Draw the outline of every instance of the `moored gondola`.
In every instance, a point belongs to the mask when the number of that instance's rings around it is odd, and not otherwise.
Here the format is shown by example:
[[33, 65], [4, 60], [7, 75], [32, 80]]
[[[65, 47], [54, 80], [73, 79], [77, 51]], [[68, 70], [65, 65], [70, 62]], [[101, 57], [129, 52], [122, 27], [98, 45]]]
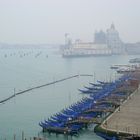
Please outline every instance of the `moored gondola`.
[[117, 102], [121, 101], [121, 99], [124, 99], [125, 94], [122, 92], [115, 92], [117, 88], [121, 87], [123, 83], [127, 84], [128, 79], [130, 79], [133, 77], [126, 75], [125, 75], [113, 82], [107, 83], [109, 82], [101, 82], [100, 80], [100, 85], [102, 85], [103, 86], [99, 90], [94, 93], [93, 91], [89, 90], [79, 90], [82, 92], [84, 91], [86, 94], [86, 91], [89, 95], [89, 97], [85, 97], [81, 99], [81, 100], [62, 110], [60, 112], [53, 115], [47, 120], [44, 120], [44, 122], [40, 122], [39, 124], [43, 129], [43, 131], [46, 131], [50, 133], [62, 134], [73, 135], [78, 134], [78, 133], [81, 129], [89, 124], [94, 123], [100, 124], [99, 123], [102, 121], [97, 117], [99, 116], [106, 113], [106, 114], [114, 111], [114, 108], [113, 103], [115, 104], [114, 100], [116, 99]]
[[87, 90], [78, 89], [81, 93], [86, 94], [93, 94], [97, 92], [97, 91], [87, 89]]

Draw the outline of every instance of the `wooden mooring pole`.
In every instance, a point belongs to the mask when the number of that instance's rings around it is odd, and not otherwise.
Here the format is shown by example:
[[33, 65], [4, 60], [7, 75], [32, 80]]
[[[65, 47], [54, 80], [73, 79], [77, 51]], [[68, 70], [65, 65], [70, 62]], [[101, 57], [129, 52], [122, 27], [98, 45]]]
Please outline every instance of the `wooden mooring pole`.
[[24, 140], [24, 131], [22, 131], [22, 140]]
[[16, 134], [14, 134], [14, 140], [16, 140]]

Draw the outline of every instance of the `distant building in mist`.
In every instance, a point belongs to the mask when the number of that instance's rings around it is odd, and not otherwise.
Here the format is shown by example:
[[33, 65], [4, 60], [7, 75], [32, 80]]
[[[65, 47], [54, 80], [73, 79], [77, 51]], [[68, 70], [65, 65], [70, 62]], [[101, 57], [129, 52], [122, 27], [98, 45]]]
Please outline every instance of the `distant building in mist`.
[[113, 24], [111, 24], [110, 28], [106, 30], [106, 32], [102, 31], [104, 30], [96, 31], [94, 34], [94, 41], [92, 42], [83, 42], [79, 39], [76, 39], [74, 43], [73, 44], [68, 34], [65, 34], [65, 45], [63, 48], [63, 54], [66, 56], [80, 56], [97, 55], [102, 55], [125, 54], [140, 54], [140, 43], [123, 43], [123, 42], [119, 36], [119, 32], [115, 29], [115, 25]]
[[97, 44], [106, 44], [107, 42], [107, 40], [106, 33], [101, 30], [98, 32], [96, 31], [94, 35], [94, 43]]
[[106, 36], [107, 40], [107, 44], [109, 48], [111, 48], [113, 54], [120, 54], [124, 53], [125, 49], [123, 43], [120, 38], [119, 35], [118, 31], [116, 30], [114, 24], [111, 24], [111, 26], [108, 30], [107, 28], [107, 35]]
[[135, 55], [136, 54], [140, 54], [140, 42], [136, 42], [138, 43], [126, 43], [125, 45], [125, 49], [127, 53], [128, 54]]
[[97, 44], [107, 44], [107, 45], [111, 50], [113, 55], [114, 54], [121, 54], [125, 52], [125, 49], [123, 43], [120, 38], [119, 35], [118, 31], [116, 30], [114, 24], [111, 24], [111, 26], [108, 30], [107, 28], [107, 32], [103, 32], [101, 29], [98, 33], [97, 30], [94, 35], [94, 43]]

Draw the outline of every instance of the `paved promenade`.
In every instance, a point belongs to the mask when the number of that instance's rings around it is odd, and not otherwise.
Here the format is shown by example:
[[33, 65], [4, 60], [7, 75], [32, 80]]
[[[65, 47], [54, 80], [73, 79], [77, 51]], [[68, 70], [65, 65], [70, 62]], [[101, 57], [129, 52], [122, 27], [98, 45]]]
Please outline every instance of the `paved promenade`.
[[136, 134], [140, 135], [140, 88], [136, 91], [135, 91], [133, 95], [126, 101], [121, 105], [120, 109], [116, 110], [116, 112], [115, 112], [109, 117], [106, 122], [102, 124], [102, 127], [109, 129], [107, 130], [112, 130], [118, 132], [123, 132], [132, 134]]

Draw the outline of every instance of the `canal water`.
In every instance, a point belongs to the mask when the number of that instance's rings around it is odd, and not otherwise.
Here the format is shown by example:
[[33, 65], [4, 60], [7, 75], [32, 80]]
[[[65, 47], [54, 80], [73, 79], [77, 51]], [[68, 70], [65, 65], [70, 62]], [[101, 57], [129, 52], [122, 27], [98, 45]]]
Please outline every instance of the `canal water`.
[[[84, 88], [84, 86], [88, 86], [90, 82], [94, 82], [98, 80], [108, 81], [113, 80], [118, 77], [115, 71], [110, 69], [111, 64], [128, 64], [129, 59], [138, 57], [140, 56], [130, 56], [126, 55], [114, 56], [99, 57], [69, 58], [63, 58], [59, 54], [57, 49], [49, 49], [6, 49], [0, 50], [0, 100], [2, 100], [13, 94], [31, 87], [33, 87], [41, 85], [70, 76], [78, 74], [90, 74], [94, 76], [81, 76], [74, 78], [58, 83], [30, 91], [11, 99], [3, 104], [0, 104], [0, 140], [4, 140], [4, 138], [13, 139], [13, 135], [16, 134], [17, 139], [21, 139], [21, 134], [23, 130], [25, 135], [28, 139], [31, 137], [40, 135], [45, 137], [49, 140], [64, 140], [68, 138], [60, 134], [57, 138], [55, 135], [41, 134], [41, 127], [39, 127], [38, 123], [43, 120], [58, 112], [79, 100], [86, 95], [81, 95], [78, 89]], [[73, 140], [101, 140], [102, 138], [98, 137], [93, 131], [94, 126], [91, 126], [87, 129], [82, 131], [78, 137], [72, 137]]]

